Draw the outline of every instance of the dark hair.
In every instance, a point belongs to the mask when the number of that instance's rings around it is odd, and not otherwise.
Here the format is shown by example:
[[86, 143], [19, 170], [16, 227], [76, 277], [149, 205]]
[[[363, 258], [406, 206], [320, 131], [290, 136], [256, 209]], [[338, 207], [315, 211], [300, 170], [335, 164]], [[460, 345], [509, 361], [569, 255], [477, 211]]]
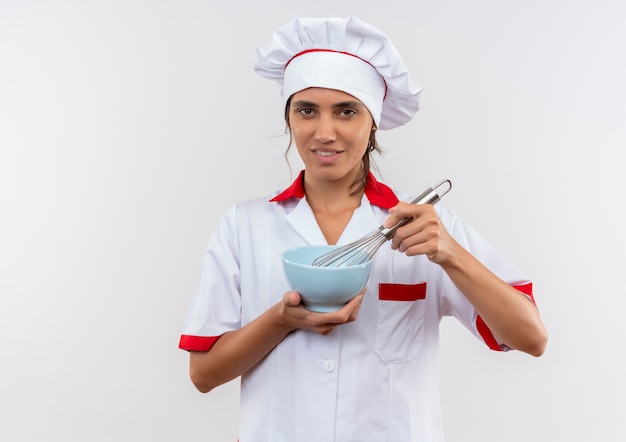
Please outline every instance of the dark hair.
[[[376, 139], [376, 131], [372, 130], [370, 134], [368, 146], [362, 158], [362, 174], [351, 184], [354, 189], [351, 195], [356, 195], [364, 190], [367, 182], [367, 178], [372, 167], [376, 167], [373, 159], [371, 155], [373, 152], [377, 152], [378, 154], [382, 154], [382, 150], [379, 145]], [[286, 124], [286, 131], [289, 135], [289, 143], [285, 151], [284, 155], [287, 162], [289, 165], [288, 154], [293, 143], [293, 136], [290, 128], [289, 117], [289, 113], [291, 100], [291, 96], [286, 103], [284, 116]]]

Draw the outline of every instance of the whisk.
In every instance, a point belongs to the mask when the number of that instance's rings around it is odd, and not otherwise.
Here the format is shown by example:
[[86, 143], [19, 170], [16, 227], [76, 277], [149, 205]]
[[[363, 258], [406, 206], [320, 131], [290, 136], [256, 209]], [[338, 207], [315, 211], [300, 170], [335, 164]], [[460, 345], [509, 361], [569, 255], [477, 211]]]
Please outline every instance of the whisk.
[[[327, 267], [352, 266], [364, 264], [372, 260], [373, 256], [383, 244], [394, 236], [397, 229], [412, 219], [407, 217], [400, 221], [392, 227], [386, 228], [382, 225], [371, 233], [356, 241], [332, 250], [332, 251], [318, 257], [312, 262], [312, 266]], [[451, 190], [452, 184], [450, 180], [443, 180], [436, 185], [427, 189], [410, 203], [413, 204], [435, 204], [446, 194]], [[438, 191], [439, 187], [444, 187], [443, 191]]]

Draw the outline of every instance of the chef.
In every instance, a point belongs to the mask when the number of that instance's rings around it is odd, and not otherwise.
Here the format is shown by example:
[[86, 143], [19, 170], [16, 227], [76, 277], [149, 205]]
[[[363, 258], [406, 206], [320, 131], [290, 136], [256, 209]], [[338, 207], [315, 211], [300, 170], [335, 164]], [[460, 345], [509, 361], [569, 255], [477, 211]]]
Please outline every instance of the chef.
[[[445, 316], [454, 316], [478, 339], [494, 351], [519, 350], [535, 356], [542, 355], [548, 337], [534, 302], [531, 279], [511, 265], [474, 230], [445, 205], [414, 205], [406, 203], [415, 197], [381, 183], [371, 170], [372, 156], [380, 152], [375, 132], [393, 129], [410, 122], [420, 107], [421, 87], [412, 81], [398, 52], [385, 34], [357, 18], [296, 18], [275, 31], [270, 45], [256, 51], [256, 72], [280, 84], [291, 148], [296, 147], [305, 167], [287, 189], [235, 205], [220, 218], [204, 255], [202, 272], [185, 321], [179, 346], [190, 353], [190, 380], [203, 393], [241, 376], [240, 442], [434, 442], [443, 440], [439, 399], [438, 350], [440, 321]], [[305, 309], [297, 292], [290, 291], [281, 266], [281, 253], [287, 248], [308, 244], [347, 244], [383, 225], [391, 226], [406, 216], [411, 219], [375, 255], [366, 289], [337, 312], [319, 313]], [[425, 187], [418, 175], [415, 186]]]

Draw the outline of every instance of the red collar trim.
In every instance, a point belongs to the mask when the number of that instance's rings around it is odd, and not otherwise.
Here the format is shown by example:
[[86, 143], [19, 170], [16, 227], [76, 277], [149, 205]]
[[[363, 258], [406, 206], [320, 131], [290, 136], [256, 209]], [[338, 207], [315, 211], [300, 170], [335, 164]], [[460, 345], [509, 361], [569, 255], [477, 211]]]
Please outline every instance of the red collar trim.
[[[370, 203], [382, 208], [388, 209], [398, 204], [399, 200], [393, 191], [386, 185], [377, 181], [371, 171], [368, 175], [366, 185], [364, 192]], [[302, 170], [299, 175], [289, 187], [275, 197], [270, 200], [270, 202], [277, 202], [286, 200], [290, 198], [303, 198], [305, 195], [304, 184], [304, 170]]]

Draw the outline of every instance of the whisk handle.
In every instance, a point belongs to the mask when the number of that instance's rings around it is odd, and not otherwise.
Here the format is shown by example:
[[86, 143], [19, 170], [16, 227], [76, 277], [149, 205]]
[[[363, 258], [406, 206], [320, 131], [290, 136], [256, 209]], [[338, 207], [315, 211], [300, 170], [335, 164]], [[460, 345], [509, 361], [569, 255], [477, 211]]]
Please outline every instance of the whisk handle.
[[[411, 204], [435, 204], [446, 194], [451, 190], [452, 184], [450, 180], [443, 180], [436, 185], [428, 188], [421, 194], [413, 200], [412, 199]], [[404, 218], [393, 226], [388, 228], [380, 227], [380, 232], [385, 236], [387, 240], [391, 239], [395, 234], [396, 230], [411, 220], [411, 218]], [[445, 185], [448, 186], [441, 191], [437, 190]]]

